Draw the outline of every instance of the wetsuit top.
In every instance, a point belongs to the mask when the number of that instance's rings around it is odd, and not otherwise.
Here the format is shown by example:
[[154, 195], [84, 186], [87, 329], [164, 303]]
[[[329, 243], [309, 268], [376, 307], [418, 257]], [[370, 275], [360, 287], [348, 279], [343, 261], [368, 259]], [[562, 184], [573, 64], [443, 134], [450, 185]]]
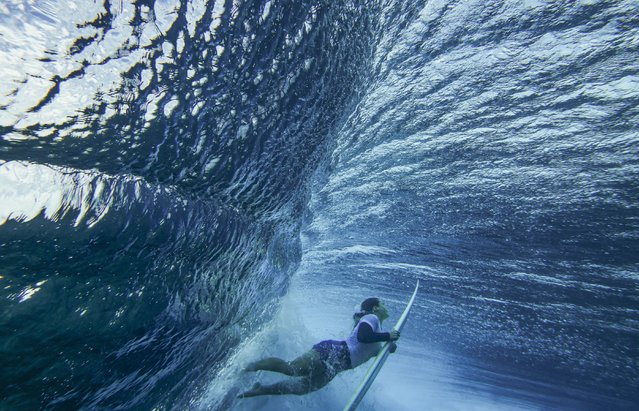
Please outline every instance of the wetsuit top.
[[352, 368], [354, 368], [378, 354], [381, 347], [380, 341], [390, 341], [390, 334], [387, 332], [380, 332], [381, 330], [379, 318], [373, 314], [368, 314], [363, 316], [353, 330], [346, 342], [349, 350]]

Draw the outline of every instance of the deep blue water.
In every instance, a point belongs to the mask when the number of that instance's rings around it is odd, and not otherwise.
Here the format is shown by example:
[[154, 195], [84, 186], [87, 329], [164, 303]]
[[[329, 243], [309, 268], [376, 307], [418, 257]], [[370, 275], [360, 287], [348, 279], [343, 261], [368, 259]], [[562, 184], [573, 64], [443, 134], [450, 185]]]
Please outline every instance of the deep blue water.
[[262, 355], [296, 356], [322, 338], [345, 338], [354, 304], [373, 294], [387, 300], [394, 320], [418, 278], [423, 286], [397, 352], [389, 361], [361, 409], [638, 409], [639, 405], [639, 55], [639, 4], [635, 1], [456, 1], [296, 2], [224, 0], [50, 1], [0, 3], [0, 409], [22, 410], [41, 409], [341, 409], [364, 371], [350, 371], [310, 396], [234, 400], [237, 391], [268, 375], [247, 376], [237, 372], [245, 362]]

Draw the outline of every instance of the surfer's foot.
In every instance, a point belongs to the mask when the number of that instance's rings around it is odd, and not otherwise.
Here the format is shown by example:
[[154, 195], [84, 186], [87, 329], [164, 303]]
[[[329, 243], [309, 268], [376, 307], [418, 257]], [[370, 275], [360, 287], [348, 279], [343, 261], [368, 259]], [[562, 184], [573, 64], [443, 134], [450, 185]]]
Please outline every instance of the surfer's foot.
[[251, 390], [245, 392], [238, 395], [237, 398], [246, 398], [261, 395], [261, 393], [262, 385], [258, 382], [257, 382], [252, 386]]

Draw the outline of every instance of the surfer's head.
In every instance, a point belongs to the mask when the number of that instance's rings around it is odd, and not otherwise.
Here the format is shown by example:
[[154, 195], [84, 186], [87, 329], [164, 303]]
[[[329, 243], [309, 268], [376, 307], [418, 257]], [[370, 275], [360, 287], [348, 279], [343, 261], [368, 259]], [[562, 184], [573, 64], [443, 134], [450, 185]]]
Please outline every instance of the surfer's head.
[[360, 307], [362, 313], [369, 314], [373, 314], [377, 315], [380, 320], [382, 321], [388, 318], [388, 312], [385, 306], [382, 301], [378, 298], [368, 298], [361, 303]]
[[379, 298], [376, 298], [372, 297], [374, 298], [368, 298], [361, 303], [360, 308], [362, 312], [368, 313], [372, 313], [374, 308], [378, 306], [380, 302]]

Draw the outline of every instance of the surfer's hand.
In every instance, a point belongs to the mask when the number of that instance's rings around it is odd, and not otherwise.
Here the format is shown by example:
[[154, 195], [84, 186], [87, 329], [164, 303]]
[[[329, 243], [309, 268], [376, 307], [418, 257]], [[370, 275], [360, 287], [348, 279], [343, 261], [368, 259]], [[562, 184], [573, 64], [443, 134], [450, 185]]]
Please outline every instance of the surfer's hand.
[[391, 330], [389, 334], [390, 334], [390, 341], [395, 341], [399, 339], [400, 337], [400, 335], [399, 331], [395, 330]]
[[397, 349], [397, 344], [394, 342], [390, 342], [389, 347], [389, 352], [394, 354]]

